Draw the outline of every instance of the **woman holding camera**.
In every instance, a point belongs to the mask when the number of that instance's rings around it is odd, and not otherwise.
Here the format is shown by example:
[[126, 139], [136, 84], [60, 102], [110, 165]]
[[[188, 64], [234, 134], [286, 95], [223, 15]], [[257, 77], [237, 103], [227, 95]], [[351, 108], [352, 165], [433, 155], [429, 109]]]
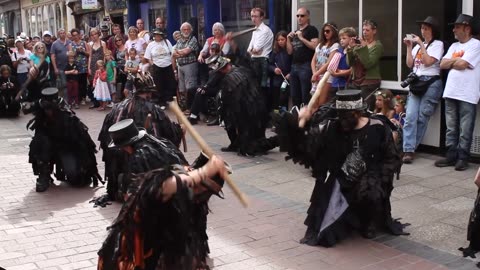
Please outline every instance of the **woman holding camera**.
[[439, 40], [439, 35], [438, 24], [435, 18], [430, 16], [421, 21], [416, 22], [421, 25], [421, 30], [422, 38], [412, 34], [407, 36], [404, 40], [407, 47], [406, 65], [413, 70], [406, 83], [414, 84], [418, 80], [431, 82], [427, 90], [424, 94], [410, 92], [408, 97], [405, 123], [403, 129], [403, 149], [404, 153], [403, 162], [408, 164], [412, 162], [414, 158], [414, 152], [422, 140], [428, 125], [429, 118], [432, 116], [439, 101], [442, 95], [443, 84], [440, 78], [440, 61], [444, 52], [443, 42]]
[[23, 85], [27, 79], [30, 66], [30, 58], [32, 54], [32, 52], [24, 48], [24, 40], [20, 39], [15, 40], [15, 45], [17, 49], [18, 50], [11, 55], [14, 70], [15, 69], [16, 70], [17, 78], [19, 85]]

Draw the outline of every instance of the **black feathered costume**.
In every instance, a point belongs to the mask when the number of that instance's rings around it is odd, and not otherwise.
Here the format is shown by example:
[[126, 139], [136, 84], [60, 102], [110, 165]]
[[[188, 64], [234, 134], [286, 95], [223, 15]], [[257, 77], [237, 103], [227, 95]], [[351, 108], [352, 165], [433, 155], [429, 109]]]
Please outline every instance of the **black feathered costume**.
[[86, 186], [93, 182], [94, 186], [98, 186], [98, 181], [102, 179], [98, 172], [96, 159], [95, 155], [96, 151], [96, 146], [88, 132], [88, 128], [75, 114], [66, 107], [61, 98], [56, 97], [58, 91], [54, 88], [48, 88], [41, 91], [48, 94], [37, 101], [28, 109], [24, 110], [25, 113], [33, 112], [34, 118], [28, 122], [27, 128], [36, 132], [30, 144], [29, 161], [32, 165], [34, 174], [39, 176], [37, 180], [37, 191], [40, 192], [47, 190], [52, 180], [51, 175], [55, 164], [55, 174], [56, 180], [65, 181], [74, 186]]
[[[469, 222], [467, 232], [467, 239], [469, 242], [469, 246], [466, 248], [459, 248], [460, 251], [462, 251], [464, 257], [476, 258], [475, 254], [480, 251], [480, 189], [477, 195], [475, 202], [474, 207], [471, 212], [469, 219]], [[476, 265], [480, 268], [480, 262]]]
[[[208, 209], [208, 198], [197, 201], [192, 196], [192, 190], [187, 187], [177, 178], [177, 192], [173, 198], [166, 202], [162, 202], [161, 192], [163, 182], [169, 177], [189, 170], [188, 163], [183, 155], [173, 143], [163, 138], [156, 138], [140, 130], [138, 140], [131, 144], [134, 150], [132, 154], [128, 155], [128, 166], [130, 175], [138, 175], [147, 171], [147, 176], [135, 177], [132, 181], [128, 181], [127, 198], [117, 218], [109, 228], [110, 232], [99, 253], [98, 270], [151, 269], [169, 270], [182, 269], [189, 270], [198, 268], [207, 269], [206, 258], [209, 252], [206, 230]], [[193, 168], [201, 167], [207, 162], [199, 157], [192, 165]]]
[[15, 98], [19, 91], [20, 87], [16, 78], [12, 76], [6, 77], [0, 76], [0, 115], [18, 115], [20, 111], [20, 104]]
[[331, 117], [336, 117], [336, 112], [327, 104], [316, 112], [305, 129], [298, 128], [298, 115], [289, 113], [275, 116], [275, 122], [280, 142], [280, 150], [288, 152], [286, 159], [292, 159], [294, 163], [302, 164], [307, 168], [312, 168], [313, 175], [316, 179], [305, 224], [308, 227], [304, 238], [300, 242], [312, 245], [332, 246], [349, 235], [352, 230], [357, 230], [369, 238], [373, 235], [366, 235], [372, 227], [378, 229], [384, 229], [395, 235], [403, 234], [403, 225], [391, 217], [390, 195], [393, 189], [394, 174], [398, 171], [401, 164], [399, 156], [394, 144], [390, 128], [385, 122], [374, 118], [369, 118], [368, 123], [362, 129], [346, 132], [341, 128], [339, 120]]
[[255, 77], [251, 70], [247, 68], [231, 66], [228, 59], [220, 56], [214, 56], [206, 61], [215, 72], [221, 74], [221, 76], [215, 76], [217, 82], [210, 87], [216, 87], [221, 90], [220, 97], [220, 118], [224, 121], [225, 129], [230, 140], [230, 146], [222, 148], [222, 151], [234, 151], [244, 155], [251, 155], [262, 154], [278, 146], [277, 137], [266, 138], [265, 135], [268, 120], [268, 114], [262, 94], [259, 91]]
[[[98, 138], [101, 147], [103, 151], [103, 155], [102, 159], [105, 163], [105, 179], [107, 182], [107, 195], [94, 200], [96, 204], [104, 206], [107, 201], [114, 200], [123, 200], [123, 191], [119, 188], [119, 184], [126, 172], [127, 158], [126, 154], [119, 149], [107, 147], [111, 140], [108, 130], [112, 125], [120, 121], [128, 118], [132, 119], [137, 127], [147, 127], [147, 132], [158, 138], [164, 138], [170, 140], [177, 148], [181, 141], [183, 133], [179, 124], [171, 121], [161, 107], [135, 94], [132, 98], [129, 98], [115, 105], [105, 118]], [[159, 165], [172, 164], [166, 162]], [[152, 117], [147, 117], [149, 113]], [[139, 172], [144, 172], [147, 170], [142, 170]]]

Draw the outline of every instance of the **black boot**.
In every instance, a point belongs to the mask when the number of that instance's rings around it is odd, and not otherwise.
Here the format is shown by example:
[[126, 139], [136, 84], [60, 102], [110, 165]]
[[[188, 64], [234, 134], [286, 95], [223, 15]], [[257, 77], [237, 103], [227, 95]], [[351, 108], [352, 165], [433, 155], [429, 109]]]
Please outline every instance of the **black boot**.
[[50, 178], [45, 176], [40, 175], [37, 179], [36, 184], [36, 192], [44, 192], [49, 188], [50, 184]]
[[50, 174], [51, 170], [50, 169], [49, 164], [42, 162], [37, 162], [37, 164], [39, 172], [39, 177], [37, 178], [36, 185], [36, 192], [44, 192], [49, 188], [51, 180]]

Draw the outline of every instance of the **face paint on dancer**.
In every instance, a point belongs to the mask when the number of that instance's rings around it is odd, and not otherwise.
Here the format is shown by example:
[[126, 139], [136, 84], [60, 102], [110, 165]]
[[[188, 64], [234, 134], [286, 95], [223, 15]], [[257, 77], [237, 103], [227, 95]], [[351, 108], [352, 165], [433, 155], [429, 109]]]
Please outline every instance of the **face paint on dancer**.
[[347, 132], [354, 130], [355, 128], [358, 124], [359, 120], [359, 116], [357, 112], [355, 111], [349, 111], [345, 112], [338, 112], [338, 116], [340, 121], [341, 129]]

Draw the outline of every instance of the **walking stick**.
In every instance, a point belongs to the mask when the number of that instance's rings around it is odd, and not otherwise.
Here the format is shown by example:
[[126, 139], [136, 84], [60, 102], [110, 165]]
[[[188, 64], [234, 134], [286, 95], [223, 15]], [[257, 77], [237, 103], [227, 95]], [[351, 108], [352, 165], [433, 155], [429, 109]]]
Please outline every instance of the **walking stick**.
[[[331, 74], [330, 75], [330, 71], [327, 70], [324, 74], [322, 78], [319, 82], [317, 86], [316, 90], [314, 94], [311, 98], [307, 106], [309, 110], [313, 110], [315, 107], [317, 100], [319, 97], [321, 93], [321, 90], [327, 81]], [[302, 118], [299, 121], [299, 127], [303, 128], [304, 127], [306, 123], [306, 119]]]
[[[183, 148], [184, 152], [187, 152], [188, 151], [186, 139], [186, 135], [183, 129], [182, 130], [182, 137], [181, 141], [182, 139]], [[177, 97], [173, 97], [173, 102], [177, 104], [178, 107], [178, 101]], [[177, 122], [181, 123], [180, 119], [179, 119], [177, 115]], [[178, 91], [177, 92], [178, 94]]]
[[[213, 151], [204, 140], [198, 133], [190, 123], [178, 106], [177, 102], [170, 102], [169, 107], [175, 114], [180, 121], [186, 128], [191, 135], [200, 147], [203, 152], [210, 158], [214, 153]], [[246, 195], [240, 191], [228, 173], [224, 172], [222, 177], [232, 190], [236, 197], [237, 197], [244, 207], [248, 207], [249, 204]]]

